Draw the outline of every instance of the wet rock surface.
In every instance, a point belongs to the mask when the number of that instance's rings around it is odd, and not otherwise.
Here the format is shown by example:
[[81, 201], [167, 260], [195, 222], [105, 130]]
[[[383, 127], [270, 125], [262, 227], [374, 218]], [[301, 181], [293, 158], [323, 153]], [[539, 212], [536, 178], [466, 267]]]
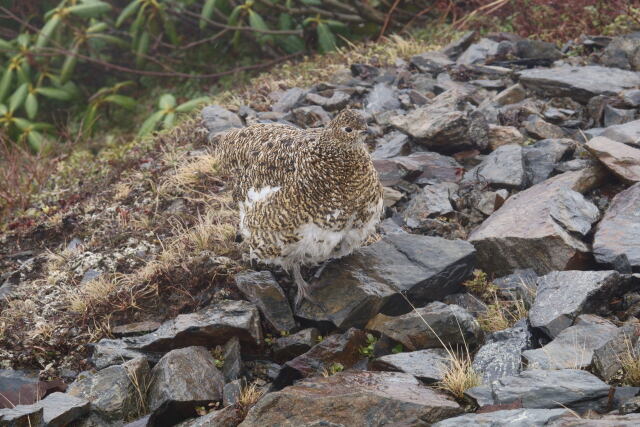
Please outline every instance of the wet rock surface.
[[293, 317], [289, 303], [283, 291], [271, 273], [267, 271], [260, 272], [246, 272], [236, 275], [235, 279], [236, 285], [245, 295], [251, 302], [255, 304], [266, 319], [276, 331], [290, 331], [296, 326]]
[[383, 356], [372, 361], [371, 368], [378, 371], [395, 371], [407, 373], [412, 375], [426, 384], [442, 381], [445, 373], [450, 363], [450, 356], [445, 349], [434, 349], [436, 348], [409, 352], [404, 352]]
[[570, 412], [565, 409], [514, 409], [512, 410], [500, 410], [487, 413], [469, 414], [463, 415], [438, 422], [433, 425], [438, 427], [477, 426], [489, 426], [493, 427], [504, 426], [515, 426], [519, 427], [540, 426], [544, 426]]

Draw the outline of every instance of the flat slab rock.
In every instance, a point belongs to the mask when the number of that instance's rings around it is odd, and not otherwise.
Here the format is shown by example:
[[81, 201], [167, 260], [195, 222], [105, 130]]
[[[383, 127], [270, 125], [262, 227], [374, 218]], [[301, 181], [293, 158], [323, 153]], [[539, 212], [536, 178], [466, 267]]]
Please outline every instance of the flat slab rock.
[[640, 120], [636, 120], [622, 124], [610, 126], [603, 130], [600, 136], [608, 138], [618, 142], [628, 144], [640, 148]]
[[[502, 405], [518, 402], [525, 408], [533, 408], [546, 409], [566, 407], [571, 409], [580, 407], [586, 402], [598, 400], [608, 395], [610, 386], [591, 373], [581, 370], [569, 369], [561, 370], [526, 370], [516, 376], [505, 377], [494, 381], [489, 384], [470, 389], [467, 394], [471, 396], [480, 393], [491, 397], [491, 402], [483, 402], [483, 404]], [[487, 392], [482, 392], [478, 389], [483, 389]]]
[[469, 276], [475, 265], [475, 252], [472, 245], [461, 240], [454, 240], [403, 233], [395, 233], [384, 236], [380, 241], [358, 250], [349, 256], [332, 262], [325, 268], [318, 282], [312, 285], [312, 296], [324, 304], [325, 310], [305, 300], [296, 314], [300, 317], [317, 321], [330, 321], [340, 328], [363, 326], [378, 313], [397, 314], [408, 312], [411, 308], [399, 293], [403, 292], [414, 305], [422, 305], [428, 301], [438, 299], [461, 290], [460, 283]]
[[605, 415], [597, 418], [591, 419], [588, 418], [584, 419], [577, 418], [572, 414], [565, 415], [558, 419], [551, 421], [547, 426], [554, 427], [635, 427], [640, 425], [640, 413], [632, 413], [634, 414], [620, 415]]
[[425, 383], [433, 383], [442, 380], [451, 360], [446, 349], [430, 349], [386, 355], [373, 360], [371, 364], [371, 369], [378, 371], [395, 371], [407, 373], [412, 375]]
[[610, 170], [617, 176], [627, 182], [633, 183], [640, 182], [640, 149], [601, 136], [593, 138], [586, 143], [586, 148], [593, 154]]
[[[483, 334], [478, 323], [472, 315], [462, 308], [456, 305], [449, 305], [439, 302], [433, 302], [427, 305], [400, 316], [393, 317], [382, 314], [378, 314], [367, 324], [366, 329], [378, 332], [402, 344], [405, 348], [413, 351], [430, 348], [441, 348], [443, 344], [447, 346], [466, 345], [474, 347], [481, 341]], [[425, 321], [429, 326], [425, 325]]]
[[466, 414], [441, 421], [433, 425], [433, 427], [473, 427], [477, 426], [482, 427], [522, 427], [543, 426], [571, 412], [565, 409], [523, 409], [501, 410], [485, 413]]
[[462, 408], [453, 400], [444, 394], [421, 384], [412, 376], [406, 373], [354, 371], [340, 373], [327, 377], [317, 377], [301, 381], [280, 391], [267, 394], [250, 410], [245, 420], [239, 425], [243, 427], [261, 427], [269, 425], [339, 425], [352, 426], [363, 425], [364, 420], [368, 420], [366, 424], [371, 426], [396, 425], [419, 425], [423, 423], [432, 423], [463, 413]]
[[592, 97], [598, 95], [615, 95], [625, 89], [633, 88], [640, 85], [640, 75], [634, 72], [595, 65], [587, 66], [565, 66], [553, 68], [540, 68], [524, 70], [517, 73], [520, 79], [520, 84], [529, 89], [533, 89], [548, 97], [561, 97], [566, 96], [580, 102], [586, 103]]
[[489, 184], [497, 187], [516, 188], [522, 187], [525, 183], [525, 173], [522, 146], [514, 144], [507, 144], [499, 147], [491, 153], [477, 166], [465, 173], [462, 183], [473, 182], [479, 182]]
[[527, 369], [566, 369], [570, 368], [585, 369], [591, 365], [593, 358], [594, 350], [602, 346], [611, 339], [612, 335], [616, 333], [618, 328], [607, 320], [594, 315], [587, 315], [578, 316], [574, 326], [571, 326], [559, 333], [555, 339], [541, 348], [525, 351], [521, 354], [527, 361]]
[[404, 182], [414, 182], [417, 184], [433, 184], [443, 182], [458, 182], [462, 177], [461, 173], [464, 169], [456, 160], [451, 157], [434, 152], [424, 151], [419, 151], [406, 156], [399, 156], [391, 158], [374, 160], [373, 163], [379, 175], [379, 179], [384, 186], [394, 186]]
[[[594, 188], [602, 182], [605, 176], [600, 168], [589, 168], [573, 172], [567, 172], [547, 180], [510, 197], [503, 205], [472, 232], [468, 239], [478, 250], [478, 266], [485, 271], [497, 275], [506, 275], [517, 269], [531, 268], [539, 274], [544, 274], [554, 270], [564, 270], [584, 267], [588, 265], [590, 250], [587, 244], [573, 235], [572, 231], [584, 229], [586, 222], [595, 221], [592, 204], [584, 199], [581, 194]], [[564, 197], [558, 197], [559, 193], [566, 193]], [[523, 220], [523, 212], [526, 212], [526, 220]]]
[[615, 195], [601, 222], [597, 225], [593, 246], [594, 256], [598, 262], [612, 267], [627, 274], [633, 271], [640, 271], [640, 182]]
[[636, 354], [640, 351], [640, 324], [636, 323], [626, 323], [619, 328], [615, 333], [612, 333], [608, 341], [594, 351], [593, 360], [593, 371], [605, 380], [609, 382], [620, 378], [623, 368], [621, 354], [625, 354], [630, 350]]
[[556, 337], [564, 330], [573, 324], [575, 319], [581, 314], [597, 313], [607, 306], [606, 302], [613, 294], [622, 293], [623, 279], [617, 271], [561, 271], [553, 272], [539, 278], [537, 282], [537, 293], [534, 303], [529, 312], [529, 317], [532, 327], [540, 329], [549, 337]]

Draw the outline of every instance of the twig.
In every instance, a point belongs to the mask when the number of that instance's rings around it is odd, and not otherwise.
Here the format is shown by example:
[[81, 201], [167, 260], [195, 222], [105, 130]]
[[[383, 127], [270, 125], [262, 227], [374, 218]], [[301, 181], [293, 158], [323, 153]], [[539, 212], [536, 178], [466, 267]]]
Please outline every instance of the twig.
[[385, 16], [384, 22], [377, 40], [379, 42], [384, 35], [385, 32], [389, 24], [391, 17], [396, 9], [400, 2], [400, 0], [395, 0], [389, 11]]

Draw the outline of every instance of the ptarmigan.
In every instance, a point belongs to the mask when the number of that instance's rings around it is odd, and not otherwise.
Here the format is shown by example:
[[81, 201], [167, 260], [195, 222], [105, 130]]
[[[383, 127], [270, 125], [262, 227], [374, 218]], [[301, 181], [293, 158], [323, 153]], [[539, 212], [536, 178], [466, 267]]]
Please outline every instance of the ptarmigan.
[[223, 170], [228, 170], [236, 177], [233, 189], [233, 199], [238, 203], [240, 216], [239, 227], [240, 233], [250, 248], [249, 259], [279, 266], [292, 274], [298, 288], [296, 307], [304, 297], [310, 300], [309, 289], [300, 272], [301, 266], [312, 266], [327, 260], [344, 256], [361, 246], [374, 230], [380, 218], [383, 206], [383, 194], [381, 185], [364, 142], [367, 130], [366, 120], [355, 110], [343, 110], [324, 128], [304, 130], [281, 124], [258, 124], [228, 132], [217, 142], [215, 150]]

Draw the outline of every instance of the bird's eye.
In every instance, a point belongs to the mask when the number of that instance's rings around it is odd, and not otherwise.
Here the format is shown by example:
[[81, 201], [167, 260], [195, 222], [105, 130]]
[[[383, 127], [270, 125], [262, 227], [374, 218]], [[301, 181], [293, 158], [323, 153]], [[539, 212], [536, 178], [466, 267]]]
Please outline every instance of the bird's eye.
[[350, 127], [346, 127], [344, 130], [345, 132], [350, 133], [352, 132], [352, 128]]

